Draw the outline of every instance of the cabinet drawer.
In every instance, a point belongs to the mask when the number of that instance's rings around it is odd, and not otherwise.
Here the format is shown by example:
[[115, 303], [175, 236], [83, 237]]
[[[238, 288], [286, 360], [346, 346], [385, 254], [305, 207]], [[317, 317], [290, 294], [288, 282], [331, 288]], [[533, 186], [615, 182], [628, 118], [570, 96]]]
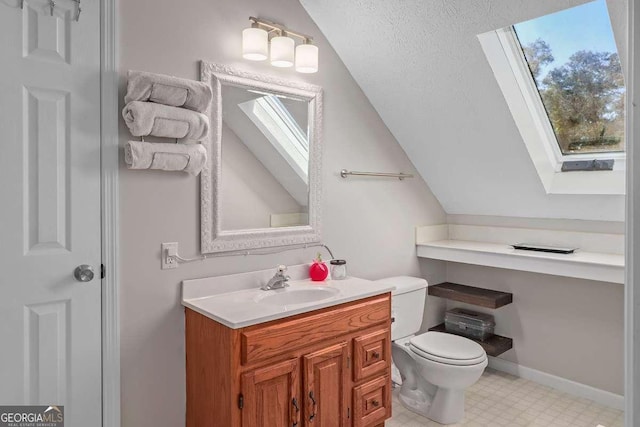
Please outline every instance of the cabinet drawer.
[[290, 319], [248, 328], [241, 333], [241, 358], [243, 364], [254, 362], [289, 353], [297, 349], [376, 325], [388, 321], [390, 314], [390, 294], [386, 294], [354, 303], [342, 305]]
[[354, 366], [353, 375], [356, 382], [369, 377], [385, 373], [390, 366], [391, 357], [390, 350], [390, 331], [388, 327], [383, 329], [361, 336], [354, 339]]
[[369, 427], [378, 425], [391, 416], [390, 381], [389, 374], [381, 377], [354, 388], [354, 427]]

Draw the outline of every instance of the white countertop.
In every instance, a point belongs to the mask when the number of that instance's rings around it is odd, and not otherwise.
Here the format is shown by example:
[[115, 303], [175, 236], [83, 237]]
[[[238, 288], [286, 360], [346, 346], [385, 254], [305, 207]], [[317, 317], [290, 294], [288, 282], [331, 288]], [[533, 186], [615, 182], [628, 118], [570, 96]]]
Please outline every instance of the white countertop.
[[[182, 305], [189, 308], [230, 328], [236, 329], [336, 305], [390, 292], [395, 289], [393, 285], [352, 277], [341, 280], [327, 280], [323, 282], [313, 282], [309, 279], [293, 280], [289, 281], [290, 286], [283, 289], [264, 291], [257, 288], [246, 288], [242, 282], [246, 283], [255, 282], [256, 277], [265, 277], [265, 271], [258, 272], [184, 281]], [[329, 298], [314, 302], [283, 306], [264, 303], [259, 300], [267, 295], [285, 292], [299, 288], [309, 288], [312, 287], [327, 287], [334, 288], [336, 293]], [[235, 276], [237, 276], [239, 290], [229, 292], [229, 283], [233, 282]], [[222, 288], [227, 291], [219, 292]], [[216, 278], [218, 283], [216, 287]]]
[[624, 283], [624, 255], [589, 252], [579, 250], [571, 254], [560, 254], [517, 250], [506, 244], [457, 240], [441, 240], [437, 241], [421, 242], [417, 245], [417, 253], [419, 257], [518, 270], [616, 283]]

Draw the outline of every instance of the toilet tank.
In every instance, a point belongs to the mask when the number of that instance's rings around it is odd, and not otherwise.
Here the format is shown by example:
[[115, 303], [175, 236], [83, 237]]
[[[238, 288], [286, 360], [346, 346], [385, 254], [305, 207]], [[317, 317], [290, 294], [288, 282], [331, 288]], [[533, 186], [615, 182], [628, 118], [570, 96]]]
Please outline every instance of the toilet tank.
[[394, 341], [414, 334], [419, 331], [421, 326], [425, 307], [426, 291], [428, 284], [425, 279], [406, 276], [399, 276], [381, 279], [379, 281], [395, 286], [396, 289], [392, 292], [392, 316], [393, 320], [391, 332], [391, 336]]

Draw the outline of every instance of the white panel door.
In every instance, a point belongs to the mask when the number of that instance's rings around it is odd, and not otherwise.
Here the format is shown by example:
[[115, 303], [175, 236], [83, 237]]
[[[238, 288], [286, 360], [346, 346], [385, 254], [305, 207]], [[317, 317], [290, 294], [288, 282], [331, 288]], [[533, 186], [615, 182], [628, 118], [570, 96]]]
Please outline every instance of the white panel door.
[[[47, 0], [0, 0], [0, 404], [65, 405], [65, 427], [101, 426], [101, 361], [100, 196], [100, 63], [99, 0], [82, 0], [79, 22], [75, 21], [77, 10], [75, 0], [56, 0], [51, 17], [51, 3]], [[80, 282], [73, 278], [74, 269], [82, 263], [94, 267], [95, 276], [92, 281]]]

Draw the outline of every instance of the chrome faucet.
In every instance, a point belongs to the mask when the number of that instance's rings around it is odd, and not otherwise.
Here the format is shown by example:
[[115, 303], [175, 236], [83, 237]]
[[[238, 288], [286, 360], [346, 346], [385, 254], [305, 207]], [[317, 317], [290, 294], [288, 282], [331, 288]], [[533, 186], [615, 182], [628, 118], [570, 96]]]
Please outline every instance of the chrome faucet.
[[285, 275], [287, 268], [285, 265], [279, 265], [276, 274], [264, 285], [260, 289], [267, 291], [267, 290], [280, 289], [284, 288], [289, 286], [288, 281], [290, 277]]

